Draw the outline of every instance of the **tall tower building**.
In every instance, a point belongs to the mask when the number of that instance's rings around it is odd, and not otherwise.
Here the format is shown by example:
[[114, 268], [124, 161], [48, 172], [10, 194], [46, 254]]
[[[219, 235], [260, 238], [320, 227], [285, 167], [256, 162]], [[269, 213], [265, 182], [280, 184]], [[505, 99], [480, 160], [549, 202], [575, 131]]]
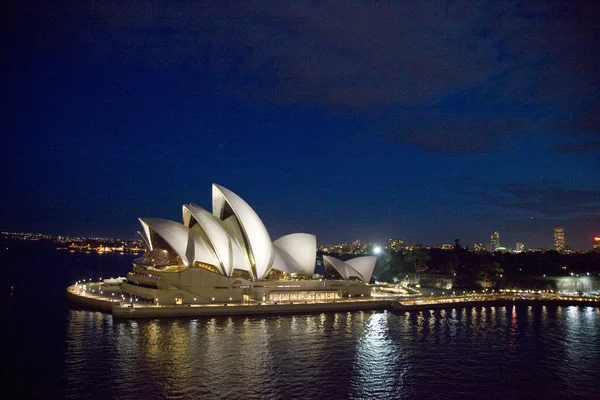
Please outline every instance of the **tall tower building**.
[[562, 227], [558, 227], [554, 229], [554, 242], [555, 250], [559, 252], [560, 252], [564, 251], [565, 245], [564, 235], [564, 231]]
[[517, 242], [515, 248], [515, 252], [519, 253], [524, 251], [524, 244], [519, 242]]
[[495, 251], [496, 249], [496, 248], [500, 247], [499, 233], [498, 232], [494, 232], [491, 236], [491, 247], [492, 247], [491, 251]]

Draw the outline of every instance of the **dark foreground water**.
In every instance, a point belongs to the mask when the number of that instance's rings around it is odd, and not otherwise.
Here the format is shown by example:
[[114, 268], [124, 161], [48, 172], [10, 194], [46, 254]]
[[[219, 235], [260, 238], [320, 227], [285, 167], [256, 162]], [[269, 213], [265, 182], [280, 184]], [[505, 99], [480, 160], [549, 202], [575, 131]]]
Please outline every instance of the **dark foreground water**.
[[[3, 391], [15, 398], [64, 398], [143, 399], [166, 398], [230, 399], [239, 398], [273, 399], [286, 398], [396, 398], [419, 399], [521, 398], [540, 399], [600, 398], [600, 309], [591, 307], [481, 307], [396, 314], [387, 312], [364, 312], [266, 317], [213, 318], [119, 321], [106, 314], [68, 308], [63, 296], [63, 289], [74, 279], [122, 274], [128, 270], [131, 256], [58, 253], [49, 248], [35, 251], [14, 248], [0, 253], [3, 281], [17, 282], [15, 295], [3, 294], [2, 321]], [[28, 267], [28, 271], [15, 272], [6, 268]]]

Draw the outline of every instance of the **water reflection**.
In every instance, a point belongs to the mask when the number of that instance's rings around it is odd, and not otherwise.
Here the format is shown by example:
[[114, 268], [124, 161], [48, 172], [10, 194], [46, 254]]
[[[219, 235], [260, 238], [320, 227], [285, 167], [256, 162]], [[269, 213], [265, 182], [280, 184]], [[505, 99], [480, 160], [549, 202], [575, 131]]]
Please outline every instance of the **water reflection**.
[[398, 342], [393, 341], [389, 332], [388, 321], [391, 314], [386, 312], [373, 315], [369, 318], [362, 335], [356, 346], [356, 357], [354, 369], [354, 377], [352, 381], [352, 397], [361, 398], [393, 398], [400, 395], [403, 377], [407, 372], [408, 366], [402, 363], [402, 351]]
[[581, 328], [580, 309], [578, 307], [570, 306], [566, 308], [565, 318], [566, 318], [565, 328], [566, 327], [565, 331], [566, 339], [564, 343], [565, 345], [565, 356], [571, 360], [577, 360], [585, 356], [585, 346], [583, 346], [581, 334], [582, 333]]
[[511, 310], [510, 316], [510, 320], [508, 332], [508, 348], [513, 355], [516, 351], [518, 346], [518, 329], [519, 327], [517, 315], [516, 306], [513, 306]]
[[[396, 314], [385, 312], [370, 312], [262, 317], [116, 321], [104, 314], [85, 311], [69, 311], [65, 341], [64, 390], [60, 397], [74, 398], [89, 397], [109, 398], [119, 392], [123, 398], [383, 398], [491, 398], [490, 393], [498, 393], [508, 398], [523, 397], [549, 397], [568, 388], [573, 393], [578, 393], [573, 382], [582, 381], [593, 387], [600, 365], [600, 313], [598, 308], [564, 307], [494, 307], [458, 308]], [[536, 371], [536, 379], [543, 383], [531, 389], [531, 371]]]

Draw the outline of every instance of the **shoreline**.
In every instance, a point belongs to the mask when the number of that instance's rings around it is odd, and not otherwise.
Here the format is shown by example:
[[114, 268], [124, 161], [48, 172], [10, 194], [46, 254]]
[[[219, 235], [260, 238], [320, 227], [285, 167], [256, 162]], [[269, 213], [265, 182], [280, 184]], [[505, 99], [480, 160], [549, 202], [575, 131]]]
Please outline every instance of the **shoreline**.
[[515, 296], [497, 296], [492, 298], [481, 296], [477, 298], [449, 298], [405, 300], [394, 298], [350, 300], [339, 300], [330, 302], [262, 304], [216, 304], [182, 305], [133, 305], [99, 295], [82, 294], [73, 285], [66, 290], [67, 297], [71, 302], [93, 310], [110, 313], [116, 318], [128, 319], [141, 318], [163, 318], [266, 315], [311, 313], [386, 310], [394, 312], [405, 312], [452, 308], [460, 308], [482, 306], [508, 306], [520, 304], [529, 305], [548, 305], [569, 306], [574, 305], [600, 307], [600, 299], [591, 298], [587, 299], [558, 297], [526, 298]]
[[496, 299], [491, 299], [455, 302], [446, 302], [422, 304], [407, 305], [397, 301], [392, 306], [392, 311], [397, 312], [404, 312], [454, 308], [480, 307], [524, 305], [534, 306], [583, 306], [600, 307], [600, 301], [589, 299], [591, 300], [561, 299], [560, 298], [554, 299], [549, 298], [539, 299], [515, 298], [498, 298]]

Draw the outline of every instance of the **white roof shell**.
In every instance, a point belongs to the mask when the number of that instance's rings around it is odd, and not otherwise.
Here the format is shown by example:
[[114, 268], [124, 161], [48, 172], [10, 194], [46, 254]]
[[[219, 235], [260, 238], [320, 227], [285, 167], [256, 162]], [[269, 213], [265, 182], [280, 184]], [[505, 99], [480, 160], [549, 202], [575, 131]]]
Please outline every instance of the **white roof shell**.
[[345, 263], [358, 272], [363, 277], [363, 281], [367, 283], [371, 280], [374, 269], [377, 259], [377, 257], [373, 256], [362, 256], [364, 257], [359, 257], [348, 260]]
[[141, 230], [143, 231], [138, 231], [138, 234], [141, 236], [149, 250], [152, 250], [152, 244], [147, 234], [145, 229]]
[[[254, 210], [243, 200], [238, 195], [227, 189], [217, 184], [213, 184], [213, 214], [218, 218], [222, 220], [224, 216], [225, 204], [228, 204], [235, 215], [243, 233], [243, 238], [237, 238], [244, 242], [247, 255], [256, 278], [261, 279], [269, 272], [272, 267], [274, 256], [274, 252], [270, 237], [263, 223]], [[231, 234], [235, 232], [228, 232]]]
[[194, 245], [194, 262], [199, 262], [215, 266], [222, 273], [220, 274], [225, 274], [217, 256], [211, 246], [205, 238], [200, 225], [196, 224], [191, 228], [189, 228], [191, 237], [192, 237]]
[[[151, 232], [157, 234], [178, 254], [185, 266], [189, 266], [192, 262], [193, 258], [194, 246], [191, 245], [191, 238], [187, 227], [179, 223], [170, 220], [151, 218], [145, 218], [143, 219], [139, 219], [147, 235], [151, 242], [152, 236]], [[154, 244], [152, 243], [152, 249], [154, 248]]]
[[282, 237], [273, 242], [274, 246], [284, 251], [297, 263], [301, 266], [301, 270], [306, 276], [311, 277], [313, 276], [316, 262], [316, 254], [317, 248], [315, 235], [303, 233], [296, 233], [288, 235]]
[[226, 276], [232, 276], [234, 268], [245, 270], [249, 269], [242, 251], [238, 245], [226, 231], [223, 224], [213, 215], [207, 211], [195, 205], [183, 205], [183, 214], [184, 224], [189, 227], [193, 219], [197, 221], [192, 230], [198, 225], [201, 230], [198, 234], [194, 234], [194, 236], [201, 235], [210, 246], [221, 269]]
[[285, 266], [285, 269], [279, 268], [278, 267], [279, 264], [273, 263], [273, 269], [278, 269], [290, 273], [296, 273], [304, 271], [303, 267], [290, 255], [286, 251], [281, 249], [277, 247], [274, 247], [275, 255], [275, 259], [276, 261], [279, 257]]
[[291, 272], [283, 256], [282, 257], [281, 251], [275, 248], [274, 251], [274, 257], [272, 265], [272, 269], [274, 269], [288, 273], [292, 273]]
[[342, 261], [336, 258], [329, 256], [323, 255], [323, 262], [333, 267], [340, 275], [344, 280], [349, 280], [351, 276], [355, 276], [359, 277], [360, 274]]
[[[298, 233], [284, 236], [272, 243], [269, 235], [263, 223], [251, 207], [236, 194], [218, 184], [213, 184], [212, 190], [213, 214], [192, 203], [183, 206], [183, 224], [163, 219], [148, 218], [140, 219], [143, 228], [140, 234], [147, 244], [150, 250], [154, 249], [153, 239], [157, 234], [179, 256], [185, 266], [193, 266], [194, 262], [201, 262], [215, 266], [220, 273], [231, 277], [235, 269], [248, 271], [253, 279], [262, 279], [273, 269], [289, 273], [302, 272], [311, 277], [314, 273], [316, 254], [316, 237], [310, 234]], [[344, 266], [347, 271], [346, 276], [359, 275], [351, 266]]]
[[377, 258], [374, 256], [368, 256], [360, 257], [348, 260], [345, 262], [333, 257], [324, 255], [323, 260], [325, 263], [331, 265], [341, 275], [344, 280], [350, 279], [350, 277], [355, 276], [362, 280], [363, 282], [368, 283], [371, 279], [374, 268]]

